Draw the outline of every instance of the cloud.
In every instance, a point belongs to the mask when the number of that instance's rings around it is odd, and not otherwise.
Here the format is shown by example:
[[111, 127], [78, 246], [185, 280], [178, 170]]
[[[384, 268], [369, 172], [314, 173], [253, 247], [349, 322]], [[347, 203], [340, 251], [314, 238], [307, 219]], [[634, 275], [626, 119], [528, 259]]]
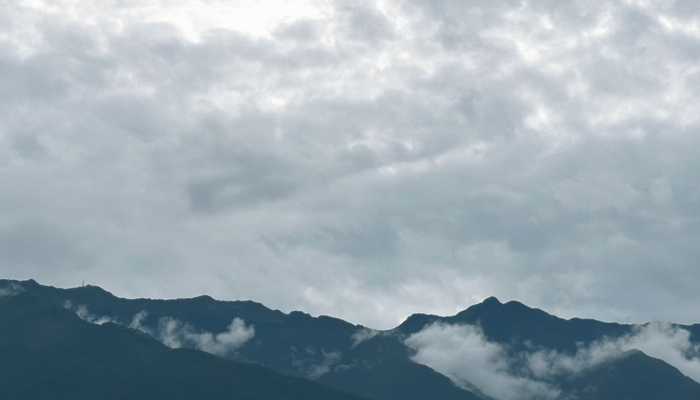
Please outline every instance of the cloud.
[[21, 293], [25, 290], [23, 286], [17, 283], [13, 282], [9, 282], [9, 283], [1, 287], [0, 288], [0, 297], [8, 297], [17, 295]]
[[105, 315], [101, 316], [91, 313], [86, 305], [74, 305], [70, 300], [66, 300], [63, 305], [65, 309], [72, 311], [81, 319], [87, 322], [99, 325], [102, 325], [108, 323], [119, 323], [116, 319]]
[[296, 371], [310, 379], [317, 379], [331, 371], [334, 366], [338, 364], [342, 357], [342, 353], [335, 351], [327, 351], [323, 349], [318, 349], [311, 347], [307, 347], [302, 350], [292, 347], [291, 351], [292, 363]]
[[655, 322], [646, 325], [636, 326], [631, 334], [616, 339], [603, 339], [589, 346], [581, 348], [572, 356], [550, 351], [539, 351], [526, 355], [529, 371], [538, 378], [549, 378], [583, 371], [609, 359], [619, 356], [628, 351], [639, 350], [652, 357], [660, 359], [673, 366], [692, 379], [700, 383], [700, 346], [690, 340], [690, 331], [668, 323]]
[[638, 350], [650, 356], [663, 360], [689, 377], [700, 382], [700, 345], [690, 342], [690, 333], [686, 330], [668, 323], [652, 323], [635, 327], [632, 333], [618, 338], [603, 338], [589, 345], [580, 347], [575, 354], [567, 354], [549, 349], [535, 349], [514, 354], [507, 345], [489, 341], [478, 326], [434, 323], [405, 339], [405, 344], [416, 352], [412, 357], [415, 362], [426, 365], [445, 375], [458, 385], [470, 389], [474, 388], [494, 398], [505, 400], [532, 399], [554, 399], [561, 393], [556, 384], [557, 380], [584, 372], [602, 363], [624, 355], [627, 351]]
[[[300, 308], [315, 314], [332, 314], [377, 328], [390, 328], [412, 312], [449, 314], [490, 295], [519, 300], [564, 315], [631, 321], [664, 320], [691, 321], [697, 317], [697, 260], [700, 154], [697, 57], [700, 53], [691, 1], [649, 2], [630, 1], [566, 2], [388, 0], [379, 2], [232, 2], [184, 0], [173, 6], [157, 0], [143, 2], [61, 0], [6, 3], [0, 16], [0, 215], [0, 271], [68, 288], [85, 279], [127, 297], [190, 297], [206, 292], [219, 298], [249, 298], [286, 311]], [[272, 276], [284, 284], [284, 291], [269, 283]]]
[[255, 329], [252, 325], [248, 326], [241, 318], [234, 318], [228, 326], [226, 331], [217, 334], [207, 333], [196, 334], [190, 339], [195, 341], [197, 348], [213, 354], [222, 355], [233, 352], [242, 346], [254, 337], [255, 333]]
[[173, 318], [166, 317], [159, 319], [158, 323], [159, 329], [156, 336], [162, 342], [169, 347], [176, 348], [184, 347], [193, 348], [213, 354], [221, 356], [229, 355], [233, 353], [255, 336], [255, 328], [251, 325], [246, 325], [245, 321], [239, 318], [234, 318], [225, 331], [218, 333], [205, 332], [199, 330], [188, 324]]
[[351, 347], [355, 347], [364, 342], [376, 336], [382, 332], [375, 330], [367, 328], [361, 328], [354, 332], [351, 337], [353, 343]]
[[489, 342], [478, 327], [466, 325], [453, 325], [433, 324], [407, 338], [404, 343], [416, 352], [412, 358], [415, 362], [426, 365], [450, 378], [456, 384], [467, 389], [477, 389], [487, 395], [501, 400], [554, 399], [560, 394], [554, 386], [522, 376], [515, 375], [507, 349], [496, 343]]
[[70, 300], [66, 300], [63, 307], [74, 312], [77, 316], [88, 322], [100, 325], [107, 323], [120, 324], [147, 334], [157, 339], [165, 345], [171, 348], [192, 348], [220, 356], [227, 356], [232, 354], [255, 336], [255, 329], [253, 325], [249, 325], [239, 318], [234, 318], [223, 332], [214, 333], [200, 330], [190, 324], [171, 317], [159, 317], [155, 328], [151, 327], [147, 322], [149, 315], [147, 311], [143, 310], [135, 314], [128, 323], [109, 316], [97, 316], [90, 312], [86, 305], [74, 305]]
[[627, 349], [638, 349], [653, 357], [663, 360], [676, 368], [689, 377], [700, 383], [700, 344], [691, 342], [690, 337], [690, 333], [686, 330], [667, 323], [653, 323], [642, 327], [638, 328], [635, 334], [623, 341], [624, 345], [623, 347]]
[[148, 317], [148, 311], [142, 310], [134, 315], [129, 323], [128, 327], [148, 334], [153, 336], [152, 330], [144, 324], [144, 323]]

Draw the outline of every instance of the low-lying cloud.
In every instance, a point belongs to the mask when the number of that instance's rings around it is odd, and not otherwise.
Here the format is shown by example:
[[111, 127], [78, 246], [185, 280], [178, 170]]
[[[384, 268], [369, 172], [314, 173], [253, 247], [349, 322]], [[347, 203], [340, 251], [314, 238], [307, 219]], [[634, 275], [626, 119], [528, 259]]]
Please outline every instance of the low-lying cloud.
[[12, 282], [11, 282], [5, 286], [1, 287], [0, 288], [0, 297], [8, 297], [17, 295], [23, 292], [24, 288], [20, 285], [16, 283]]
[[224, 356], [233, 353], [255, 336], [255, 328], [251, 325], [246, 325], [245, 321], [239, 318], [234, 318], [225, 331], [218, 333], [213, 333], [204, 331], [200, 331], [191, 325], [174, 318], [164, 317], [159, 320], [158, 338], [170, 348], [192, 347], [215, 355]]
[[539, 378], [551, 378], [562, 375], [580, 372], [632, 350], [639, 350], [652, 357], [660, 359], [673, 366], [689, 377], [700, 383], [700, 346], [691, 342], [689, 331], [669, 323], [656, 322], [635, 327], [632, 333], [621, 338], [601, 340], [578, 350], [575, 355], [567, 355], [552, 351], [538, 351], [527, 355], [528, 372]]
[[293, 347], [291, 350], [292, 364], [297, 371], [307, 378], [315, 380], [328, 373], [339, 363], [342, 358], [342, 354], [337, 351], [327, 351], [323, 349], [319, 349], [312, 347], [307, 347], [303, 349], [298, 349]]
[[467, 389], [476, 389], [499, 400], [555, 399], [562, 393], [554, 382], [559, 378], [580, 373], [633, 350], [640, 350], [648, 355], [662, 360], [676, 368], [689, 377], [700, 382], [700, 346], [690, 341], [690, 334], [687, 330], [668, 323], [652, 323], [635, 327], [631, 334], [617, 338], [606, 338], [587, 346], [582, 346], [573, 355], [547, 349], [541, 349], [513, 354], [506, 345], [489, 341], [478, 326], [466, 325], [452, 325], [436, 323], [407, 338], [404, 343], [415, 351], [413, 361], [426, 365], [447, 376], [456, 384]]
[[154, 329], [147, 322], [149, 315], [147, 311], [143, 310], [135, 314], [127, 324], [110, 316], [101, 316], [91, 313], [86, 305], [75, 305], [70, 301], [65, 301], [64, 307], [76, 313], [78, 317], [88, 322], [100, 325], [107, 323], [113, 323], [120, 324], [147, 334], [157, 339], [165, 345], [171, 348], [192, 348], [220, 356], [231, 355], [255, 336], [255, 329], [252, 324], [248, 324], [242, 319], [234, 317], [224, 332], [214, 333], [201, 330], [186, 322], [170, 317], [162, 317], [158, 319]]
[[352, 334], [351, 339], [353, 343], [351, 347], [355, 347], [364, 342], [373, 338], [378, 335], [380, 331], [368, 328], [361, 328]]
[[86, 305], [75, 305], [69, 300], [64, 301], [64, 308], [73, 311], [79, 318], [83, 320], [94, 324], [101, 325], [108, 323], [118, 323], [118, 321], [111, 317], [106, 315], [98, 315], [91, 313]]
[[488, 341], [479, 327], [468, 325], [433, 324], [407, 338], [405, 343], [416, 352], [413, 358], [415, 362], [426, 365], [447, 376], [458, 386], [468, 389], [475, 389], [500, 400], [539, 399], [554, 399], [559, 394], [556, 388], [546, 383], [516, 375], [511, 371], [513, 363], [507, 353], [507, 349], [499, 344]]

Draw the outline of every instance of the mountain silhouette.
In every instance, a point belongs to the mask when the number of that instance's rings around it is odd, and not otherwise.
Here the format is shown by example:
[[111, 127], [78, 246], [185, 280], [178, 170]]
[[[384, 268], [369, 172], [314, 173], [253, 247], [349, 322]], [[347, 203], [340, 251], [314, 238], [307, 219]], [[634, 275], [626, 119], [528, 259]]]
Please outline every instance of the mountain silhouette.
[[[605, 340], [615, 340], [633, 334], [639, 326], [584, 319], [563, 319], [515, 301], [503, 303], [495, 298], [489, 298], [454, 315], [445, 317], [426, 314], [413, 314], [393, 330], [378, 331], [328, 316], [315, 317], [302, 312], [283, 313], [252, 301], [220, 301], [207, 296], [170, 300], [120, 298], [96, 286], [63, 289], [40, 285], [34, 281], [0, 281], [0, 288], [12, 286], [52, 307], [81, 328], [70, 336], [77, 338], [87, 334], [95, 351], [113, 342], [138, 348], [147, 342], [155, 354], [175, 354], [182, 359], [190, 357], [203, 364], [221, 365], [221, 370], [244, 369], [248, 374], [255, 363], [261, 376], [244, 382], [261, 382], [269, 377], [274, 384], [259, 383], [272, 391], [278, 384], [277, 379], [297, 385], [306, 384], [305, 390], [330, 390], [335, 397], [347, 393], [370, 400], [414, 400], [431, 398], [451, 400], [502, 400], [482, 391], [478, 381], [460, 380], [458, 385], [449, 376], [416, 361], [416, 350], [406, 345], [406, 340], [432, 326], [477, 326], [486, 341], [502, 349], [509, 363], [507, 372], [519, 379], [537, 379], [560, 392], [555, 400], [579, 399], [615, 400], [627, 398], [638, 400], [666, 398], [696, 400], [700, 385], [667, 363], [637, 351], [610, 358], [579, 371], [543, 377], [534, 377], [521, 372], [527, 361], [522, 355], [538, 351], [547, 351], [573, 358], [580, 349]], [[208, 349], [193, 342], [179, 343], [181, 350], [169, 350], [153, 338], [165, 342], [162, 336], [164, 321], [177, 321], [211, 340], [211, 333], [225, 332], [235, 318], [255, 330], [244, 344], [215, 353], [227, 360], [197, 351]], [[122, 358], [134, 353], [122, 348], [118, 354], [103, 353], [103, 357], [85, 360], [85, 365], [109, 361], [123, 366], [135, 361]], [[186, 368], [179, 370], [181, 361], [167, 362], [170, 374], [185, 382], [189, 373], [198, 373]], [[698, 345], [699, 325], [674, 325], [688, 331], [694, 345]], [[56, 374], [51, 382], [60, 382], [77, 374], [67, 376], [58, 369], [44, 371], [47, 377]], [[56, 334], [34, 338], [39, 343], [66, 335]], [[127, 345], [118, 335], [138, 338]], [[139, 377], [116, 375], [122, 383]], [[90, 324], [78, 318], [76, 314], [103, 325]], [[90, 373], [110, 375], [98, 368]], [[98, 336], [92, 332], [97, 329], [108, 331]], [[140, 316], [138, 327], [134, 328], [135, 316]], [[218, 382], [209, 382], [206, 387], [217, 387]], [[12, 312], [5, 305], [0, 314]], [[40, 352], [30, 356], [43, 360]], [[270, 398], [287, 398], [267, 393]], [[230, 384], [221, 390], [235, 390]], [[223, 376], [218, 371], [211, 376]]]
[[408, 335], [419, 331], [431, 323], [459, 324], [478, 325], [489, 340], [501, 343], [514, 344], [519, 351], [526, 342], [530, 346], [539, 346], [558, 351], [571, 352], [575, 351], [583, 344], [589, 344], [604, 337], [611, 338], [623, 336], [632, 332], [633, 326], [629, 325], [602, 322], [588, 319], [562, 319], [535, 308], [531, 308], [517, 301], [502, 303], [495, 297], [490, 297], [482, 302], [467, 309], [453, 316], [448, 317], [420, 314], [415, 314], [411, 316], [396, 329]]
[[30, 293], [24, 293], [16, 296], [0, 298], [0, 395], [3, 400], [82, 399], [238, 399], [261, 400], [277, 399], [360, 400], [359, 398], [306, 380], [284, 376], [261, 367], [225, 360], [202, 352], [184, 349], [171, 350], [145, 334], [114, 324], [95, 325], [85, 322], [72, 313]]

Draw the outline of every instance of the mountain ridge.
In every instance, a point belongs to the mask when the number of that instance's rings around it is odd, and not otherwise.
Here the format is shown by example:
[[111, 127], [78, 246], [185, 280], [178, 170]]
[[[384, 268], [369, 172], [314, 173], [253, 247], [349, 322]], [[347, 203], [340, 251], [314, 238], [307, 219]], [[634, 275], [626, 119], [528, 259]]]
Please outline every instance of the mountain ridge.
[[272, 398], [294, 400], [363, 400], [358, 397], [315, 383], [282, 375], [259, 366], [230, 361], [201, 352], [187, 349], [169, 349], [156, 340], [127, 327], [112, 323], [92, 324], [78, 318], [75, 314], [31, 293], [20, 293], [14, 296], [0, 297], [0, 353], [4, 355], [0, 367], [0, 393], [3, 399], [74, 399], [151, 399], [155, 398], [186, 399], [190, 398], [267, 400]]
[[[221, 301], [206, 295], [180, 299], [122, 299], [99, 287], [91, 286], [64, 289], [41, 285], [34, 281], [0, 280], [0, 286], [18, 285], [59, 305], [69, 304], [75, 312], [96, 323], [114, 322], [122, 326], [131, 326], [163, 341], [162, 330], [167, 323], [182, 331], [184, 336], [205, 340], [203, 348], [193, 341], [171, 342], [183, 347], [215, 352], [222, 348], [216, 339], [239, 318], [239, 327], [248, 335], [243, 342], [218, 355], [239, 362], [254, 363], [282, 374], [310, 380], [372, 400], [419, 400], [431, 395], [447, 400], [481, 400], [494, 398], [481, 392], [479, 383], [462, 379], [459, 385], [431, 365], [419, 362], [416, 357], [419, 350], [407, 346], [405, 340], [432, 326], [473, 326], [487, 348], [503, 348], [501, 356], [516, 358], [542, 351], [550, 351], [565, 357], [574, 357], [581, 348], [603, 340], [624, 338], [640, 326], [576, 318], [564, 319], [516, 301], [503, 302], [492, 296], [453, 315], [444, 317], [430, 314], [413, 314], [395, 328], [387, 330], [374, 330], [330, 316], [313, 316], [302, 311], [282, 312], [253, 301]], [[675, 368], [662, 361], [665, 367], [678, 372], [664, 374], [670, 382], [662, 382], [650, 375], [645, 378], [662, 388], [685, 381]], [[600, 380], [600, 390], [619, 384], [628, 390], [629, 382], [620, 383], [601, 373], [594, 378]], [[552, 383], [574, 392], [580, 389], [571, 385], [584, 383], [556, 378]], [[621, 362], [619, 371], [633, 370], [635, 366]], [[514, 372], [513, 379], [531, 379]], [[654, 367], [640, 370], [651, 375]], [[692, 380], [690, 392], [697, 383]]]

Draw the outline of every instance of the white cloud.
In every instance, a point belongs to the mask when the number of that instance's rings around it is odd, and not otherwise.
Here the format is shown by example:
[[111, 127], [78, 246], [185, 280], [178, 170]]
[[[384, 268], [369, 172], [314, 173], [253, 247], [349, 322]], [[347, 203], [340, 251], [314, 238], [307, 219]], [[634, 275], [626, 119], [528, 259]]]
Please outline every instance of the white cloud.
[[216, 333], [204, 331], [196, 328], [190, 324], [171, 317], [163, 317], [159, 318], [155, 329], [149, 326], [146, 322], [149, 316], [148, 312], [143, 310], [135, 314], [127, 324], [110, 316], [99, 316], [90, 312], [86, 305], [74, 305], [70, 300], [66, 300], [63, 307], [74, 312], [78, 317], [88, 322], [100, 325], [107, 323], [121, 324], [150, 335], [169, 347], [174, 348], [188, 347], [196, 349], [220, 356], [226, 356], [236, 352], [241, 347], [251, 340], [255, 335], [254, 325], [249, 325], [239, 318], [234, 318], [224, 331]]
[[144, 323], [148, 317], [148, 311], [142, 310], [134, 315], [129, 323], [128, 327], [148, 334], [153, 336], [153, 333], [151, 329], [147, 327]]
[[689, 377], [700, 383], [700, 346], [690, 341], [690, 332], [668, 323], [657, 322], [635, 327], [632, 333], [621, 338], [609, 339], [604, 339], [578, 350], [576, 354], [572, 356], [550, 351], [539, 351], [527, 355], [529, 370], [534, 376], [541, 378], [548, 378], [560, 375], [575, 373], [585, 370], [611, 358], [616, 357], [628, 351], [639, 350], [652, 357], [660, 359], [673, 366]]
[[196, 343], [197, 348], [213, 354], [222, 355], [233, 352], [242, 346], [254, 337], [255, 331], [253, 326], [246, 325], [245, 321], [239, 318], [234, 318], [225, 331], [221, 333], [213, 334], [208, 332], [191, 335], [188, 338]]
[[246, 325], [245, 321], [239, 318], [234, 318], [225, 331], [218, 333], [214, 333], [201, 331], [188, 324], [176, 319], [164, 317], [159, 320], [159, 329], [155, 336], [170, 348], [191, 347], [210, 353], [221, 356], [229, 355], [237, 350], [255, 336], [255, 328], [251, 325]]
[[86, 305], [74, 305], [70, 300], [66, 300], [63, 305], [65, 309], [72, 311], [81, 319], [94, 324], [101, 325], [108, 323], [120, 323], [113, 318], [109, 316], [104, 315], [102, 316], [91, 313]]
[[380, 331], [375, 330], [367, 328], [360, 328], [352, 334], [351, 338], [353, 343], [351, 347], [355, 347], [364, 342], [380, 334]]
[[417, 352], [412, 358], [415, 362], [426, 365], [450, 378], [456, 384], [468, 389], [473, 389], [473, 385], [480, 391], [491, 397], [501, 400], [553, 399], [559, 395], [559, 391], [549, 384], [517, 375], [513, 371], [510, 359], [505, 348], [498, 344], [489, 342], [478, 327], [466, 325], [453, 325], [433, 324], [407, 338], [404, 343]]
[[690, 341], [690, 334], [687, 330], [665, 323], [653, 323], [646, 326], [638, 328], [635, 334], [624, 340], [623, 347], [627, 349], [638, 349], [653, 357], [663, 360], [676, 368], [689, 377], [700, 383], [700, 344], [694, 343]]
[[700, 345], [691, 343], [689, 331], [667, 323], [653, 323], [635, 327], [631, 334], [618, 338], [605, 338], [581, 348], [574, 354], [565, 354], [549, 349], [541, 349], [513, 354], [506, 345], [488, 341], [479, 327], [468, 325], [452, 325], [436, 323], [428, 326], [405, 339], [405, 344], [416, 352], [412, 358], [415, 362], [426, 365], [447, 376], [458, 385], [469, 388], [473, 385], [479, 390], [492, 397], [503, 400], [548, 399], [556, 398], [560, 392], [554, 382], [559, 378], [575, 375], [634, 350], [639, 350], [650, 356], [663, 360], [689, 377], [700, 383]]

